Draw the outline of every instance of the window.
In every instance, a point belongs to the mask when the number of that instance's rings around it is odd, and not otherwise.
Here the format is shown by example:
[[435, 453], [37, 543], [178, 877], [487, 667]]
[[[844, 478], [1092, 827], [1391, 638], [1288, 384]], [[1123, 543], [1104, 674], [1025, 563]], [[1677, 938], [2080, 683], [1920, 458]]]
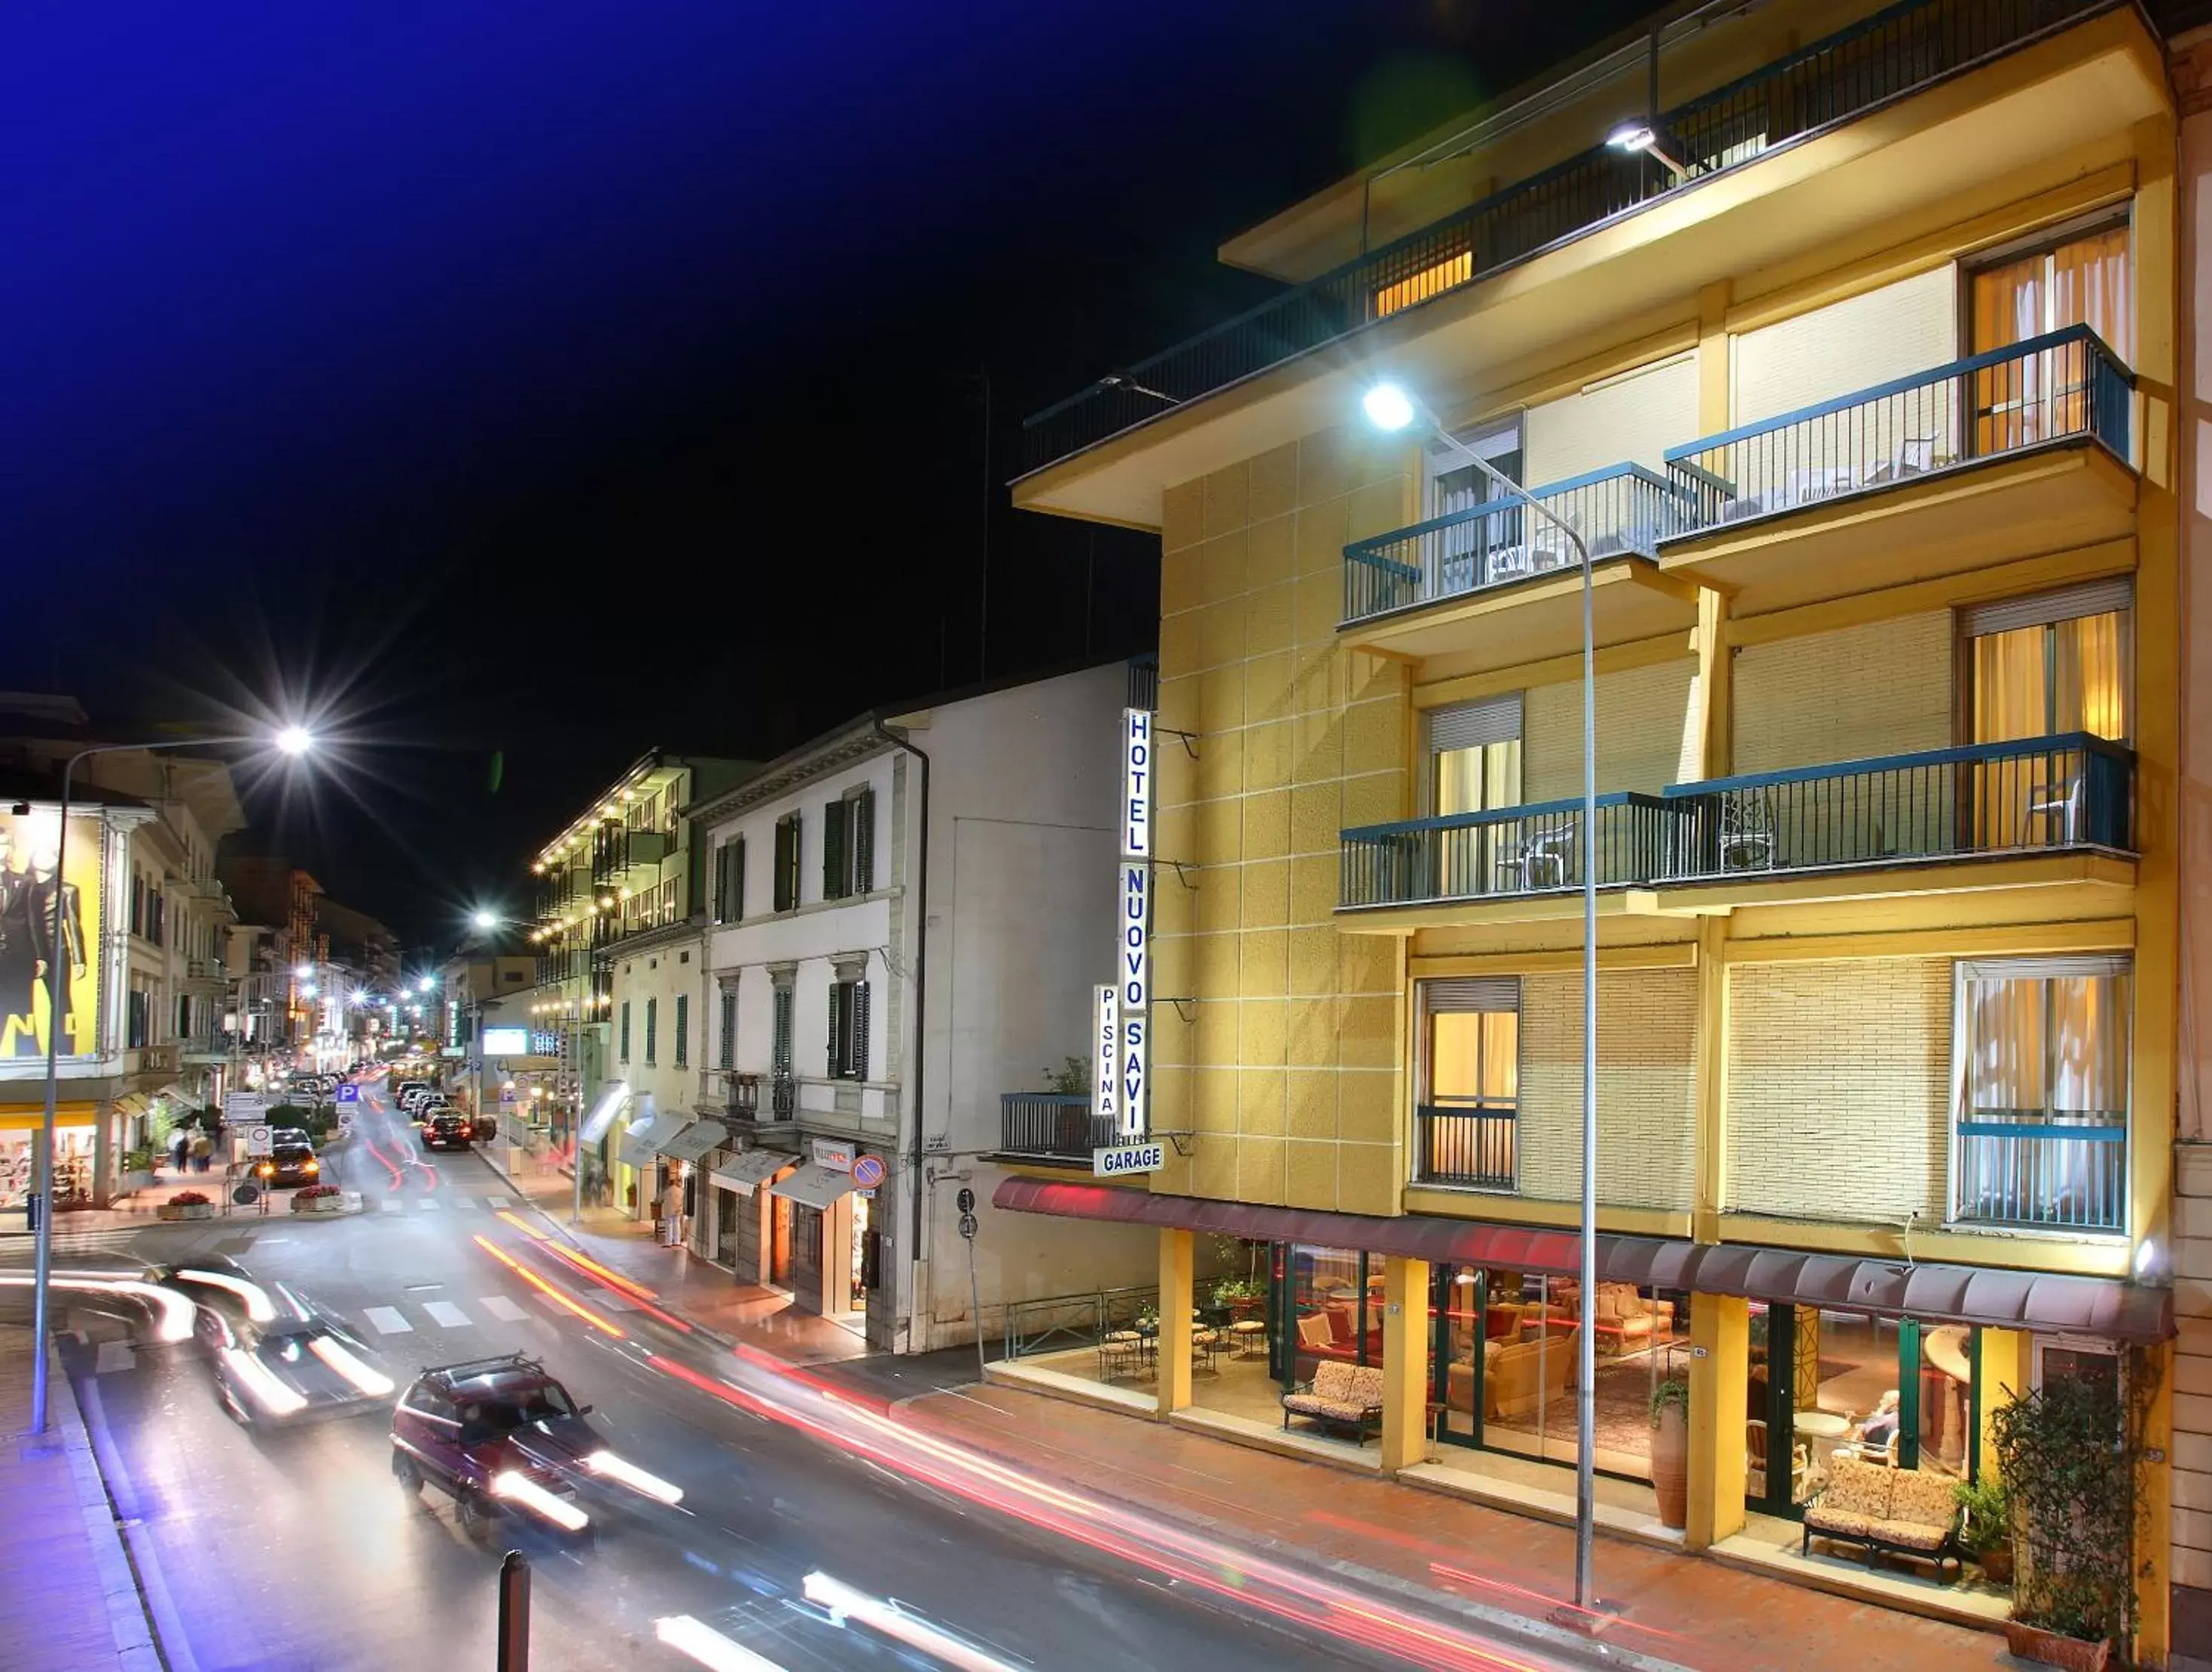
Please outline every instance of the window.
[[1417, 1140], [1416, 1176], [1419, 1181], [1509, 1191], [1517, 1186], [1518, 980], [1509, 978], [1430, 980], [1418, 984], [1422, 1043], [1416, 1113]]
[[732, 837], [716, 848], [714, 921], [726, 923], [740, 921], [744, 914], [744, 844], [743, 837]]
[[861, 787], [825, 809], [823, 898], [837, 899], [866, 893], [872, 889], [873, 788]]
[[151, 1009], [149, 994], [143, 988], [133, 987], [126, 995], [126, 1045], [132, 1049], [142, 1048], [151, 1043]]
[[1969, 742], [1990, 742], [2083, 733], [2121, 742], [2131, 736], [2132, 587], [2125, 577], [1977, 607], [1963, 612], [1960, 621], [1966, 648]]
[[1955, 972], [1952, 1209], [1958, 1220], [2124, 1233], [2132, 996], [2131, 963], [2117, 957], [1960, 962]]
[[[1439, 520], [1497, 502], [1504, 496], [1491, 476], [1466, 456], [1469, 451], [1513, 483], [1522, 481], [1523, 456], [1521, 420], [1518, 414], [1479, 426], [1459, 435], [1460, 447], [1437, 442], [1425, 456], [1429, 516]], [[1523, 544], [1524, 513], [1516, 504], [1483, 516], [1447, 525], [1422, 544], [1420, 558], [1425, 590], [1433, 594], [1455, 594], [1500, 577], [1499, 555], [1519, 548]]]
[[644, 1061], [647, 1066], [653, 1066], [656, 1063], [657, 998], [648, 998], [646, 1002], [644, 1028]]
[[725, 988], [720, 994], [720, 1037], [718, 1045], [718, 1066], [724, 1070], [734, 1069], [738, 1009], [738, 994], [735, 989]]
[[688, 1067], [688, 995], [678, 994], [674, 1000], [672, 1046], [674, 1067], [681, 1068]]
[[867, 1045], [869, 998], [868, 983], [864, 980], [842, 980], [832, 982], [829, 989], [828, 1019], [828, 1073], [831, 1078], [865, 1080], [867, 1077]]
[[631, 1006], [629, 1000], [624, 1000], [620, 1007], [618, 1031], [618, 1060], [625, 1064], [630, 1061], [630, 1043]]
[[[1428, 818], [1496, 811], [1520, 805], [1522, 798], [1522, 696], [1517, 691], [1430, 710], [1426, 715], [1424, 769], [1417, 790], [1420, 812]], [[1436, 877], [1419, 881], [1443, 897], [1463, 897], [1521, 885], [1530, 856], [1548, 857], [1551, 849], [1536, 846], [1531, 831], [1512, 820], [1437, 830], [1434, 836]]]
[[679, 921], [680, 913], [678, 893], [678, 879], [672, 877], [663, 881], [659, 889], [659, 921], [665, 925]]
[[[2125, 362], [2132, 355], [2131, 282], [2128, 227], [2122, 222], [2072, 234], [1988, 263], [1971, 276], [1969, 326], [1972, 353], [2011, 348], [2075, 325], [2087, 325]], [[1984, 455], [2086, 430], [2089, 361], [2081, 344], [2069, 344], [2003, 361], [1973, 374], [1974, 450]]]
[[773, 885], [773, 909], [781, 912], [794, 909], [799, 903], [799, 884], [802, 828], [800, 813], [794, 812], [778, 819], [775, 828], [775, 869]]
[[186, 996], [179, 995], [177, 1000], [175, 1020], [175, 1035], [180, 1037], [190, 1037], [191, 1034], [191, 1000]]

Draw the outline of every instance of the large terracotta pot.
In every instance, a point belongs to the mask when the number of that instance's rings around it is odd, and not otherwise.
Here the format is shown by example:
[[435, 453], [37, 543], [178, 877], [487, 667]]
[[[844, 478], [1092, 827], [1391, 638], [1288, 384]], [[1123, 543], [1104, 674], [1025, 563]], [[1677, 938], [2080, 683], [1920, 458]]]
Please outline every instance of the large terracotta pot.
[[2110, 1655], [2110, 1645], [2102, 1640], [2093, 1642], [2066, 1636], [2009, 1620], [2003, 1624], [2008, 1649], [2014, 1657], [2073, 1672], [2104, 1672]]
[[1680, 1406], [1670, 1404], [1662, 1408], [1653, 1436], [1651, 1458], [1653, 1482], [1661, 1523], [1669, 1529], [1683, 1529], [1686, 1523], [1688, 1442], [1686, 1417]]

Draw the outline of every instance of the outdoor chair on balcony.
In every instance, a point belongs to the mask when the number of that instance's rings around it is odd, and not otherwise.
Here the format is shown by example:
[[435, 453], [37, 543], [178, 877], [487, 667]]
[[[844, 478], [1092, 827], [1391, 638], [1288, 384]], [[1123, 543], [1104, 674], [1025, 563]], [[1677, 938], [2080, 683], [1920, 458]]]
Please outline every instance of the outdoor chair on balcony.
[[1496, 864], [1498, 892], [1527, 892], [1565, 886], [1567, 865], [1576, 846], [1576, 823], [1571, 820], [1526, 837], [1514, 851], [1501, 855]]
[[[2031, 827], [2023, 833], [2023, 845], [2070, 846], [2077, 840], [2085, 787], [2084, 775], [2077, 771], [2057, 781], [2030, 790], [2025, 812]], [[2032, 820], [2042, 820], [2040, 844], [2035, 842]]]
[[1743, 796], [1724, 793], [1720, 797], [1717, 864], [1723, 872], [1773, 869], [1776, 860], [1776, 845], [1772, 810], [1764, 795]]

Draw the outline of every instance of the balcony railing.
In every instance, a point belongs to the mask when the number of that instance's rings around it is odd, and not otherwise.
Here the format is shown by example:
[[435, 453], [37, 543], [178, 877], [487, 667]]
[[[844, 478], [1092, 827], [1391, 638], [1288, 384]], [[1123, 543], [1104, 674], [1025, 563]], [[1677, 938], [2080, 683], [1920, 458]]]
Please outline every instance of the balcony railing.
[[1668, 787], [1663, 799], [1690, 815], [1671, 827], [1679, 844], [1669, 852], [1659, 880], [1689, 881], [1763, 872], [1805, 872], [1889, 863], [2075, 848], [2132, 852], [2132, 751], [2083, 733], [1961, 747]]
[[[1600, 139], [1581, 153], [1273, 298], [1178, 345], [1106, 378], [1024, 421], [1024, 469], [1036, 470], [1153, 417], [1328, 344], [1389, 316], [1469, 286], [1634, 212], [1674, 190], [1669, 173], [1653, 156], [1615, 150]], [[2108, 8], [2111, 0], [1905, 0], [1662, 115], [1656, 125], [1694, 179], [1753, 161], [1781, 144], [1859, 118], [1889, 102]]]
[[[1351, 623], [1577, 566], [1571, 543], [1555, 524], [1512, 499], [1498, 499], [1345, 547], [1343, 620]], [[1622, 465], [1531, 490], [1534, 498], [1581, 537], [1595, 560], [1632, 550], [1650, 558], [1679, 521], [1669, 483], [1638, 465]]]
[[1002, 1093], [1001, 1140], [999, 1147], [1001, 1153], [1090, 1162], [1093, 1149], [1111, 1146], [1123, 1140], [1114, 1122], [1095, 1116], [1091, 1096], [1030, 1092]]
[[2132, 374], [2087, 325], [2075, 325], [1668, 450], [1664, 461], [1679, 489], [1683, 517], [1676, 532], [1692, 533], [1956, 470], [1973, 463], [2063, 441], [2087, 438], [2101, 443], [2124, 463], [2129, 459]]
[[[1346, 909], [1537, 895], [1580, 888], [1583, 878], [1582, 801], [1577, 799], [1346, 830], [1340, 837], [1340, 903]], [[1637, 792], [1614, 792], [1596, 798], [1595, 879], [1601, 888], [1647, 882], [1657, 876], [1687, 818], [1681, 805]]]
[[1954, 1213], [1957, 1220], [2034, 1228], [2116, 1232], [2126, 1231], [2127, 1127], [2124, 1111], [2057, 1115], [2039, 1111], [1975, 1110], [1972, 1119], [1956, 1123], [1953, 1152]]
[[797, 1107], [795, 1079], [788, 1069], [771, 1073], [769, 1084], [769, 1116], [772, 1120], [788, 1121], [794, 1118]]
[[1157, 710], [1159, 678], [1158, 655], [1154, 653], [1145, 653], [1131, 658], [1127, 666], [1127, 707], [1149, 711]]
[[1511, 1104], [1446, 1097], [1416, 1107], [1417, 1142], [1416, 1182], [1507, 1191], [1516, 1189], [1517, 1110]]

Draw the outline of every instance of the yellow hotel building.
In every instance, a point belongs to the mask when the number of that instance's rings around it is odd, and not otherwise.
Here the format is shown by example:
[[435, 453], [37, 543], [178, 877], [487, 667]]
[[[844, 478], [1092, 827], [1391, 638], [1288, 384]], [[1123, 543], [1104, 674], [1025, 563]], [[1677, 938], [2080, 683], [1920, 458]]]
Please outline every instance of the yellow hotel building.
[[[1551, 1514], [1571, 1499], [1577, 1335], [1594, 1337], [1601, 1514], [1629, 1531], [1653, 1517], [1653, 1389], [1689, 1384], [1686, 1541], [1815, 1582], [1920, 1588], [1911, 1606], [2002, 1615], [2003, 1596], [1938, 1562], [1805, 1538], [1806, 1502], [1868, 1462], [1952, 1483], [1994, 1473], [1989, 1419], [2010, 1393], [2061, 1377], [2120, 1377], [2149, 1400], [2137, 1653], [2162, 1663], [2172, 1617], [2171, 1189], [2178, 979], [2177, 114], [2161, 42], [2137, 9], [2093, 0], [1911, 0], [1885, 8], [1782, 1], [1680, 11], [1231, 240], [1223, 258], [1285, 282], [1279, 297], [1032, 418], [1024, 508], [1159, 531], [1161, 729], [1155, 849], [1152, 1131], [1175, 1141], [1149, 1180], [1098, 1181], [1079, 1146], [1035, 1145], [1000, 1207], [1159, 1227], [1158, 1323], [1101, 1307], [1097, 1347], [1016, 1361], [1005, 1372], [1245, 1439], [1426, 1477]], [[1578, 1293], [1583, 877], [1598, 883], [1600, 1285]], [[1583, 595], [1578, 542], [1589, 556], [1596, 663], [1596, 821], [1581, 805]], [[1384, 435], [1362, 417], [1363, 397], [1387, 379], [1438, 418]], [[1283, 1402], [1320, 1377], [1340, 1422]]]

